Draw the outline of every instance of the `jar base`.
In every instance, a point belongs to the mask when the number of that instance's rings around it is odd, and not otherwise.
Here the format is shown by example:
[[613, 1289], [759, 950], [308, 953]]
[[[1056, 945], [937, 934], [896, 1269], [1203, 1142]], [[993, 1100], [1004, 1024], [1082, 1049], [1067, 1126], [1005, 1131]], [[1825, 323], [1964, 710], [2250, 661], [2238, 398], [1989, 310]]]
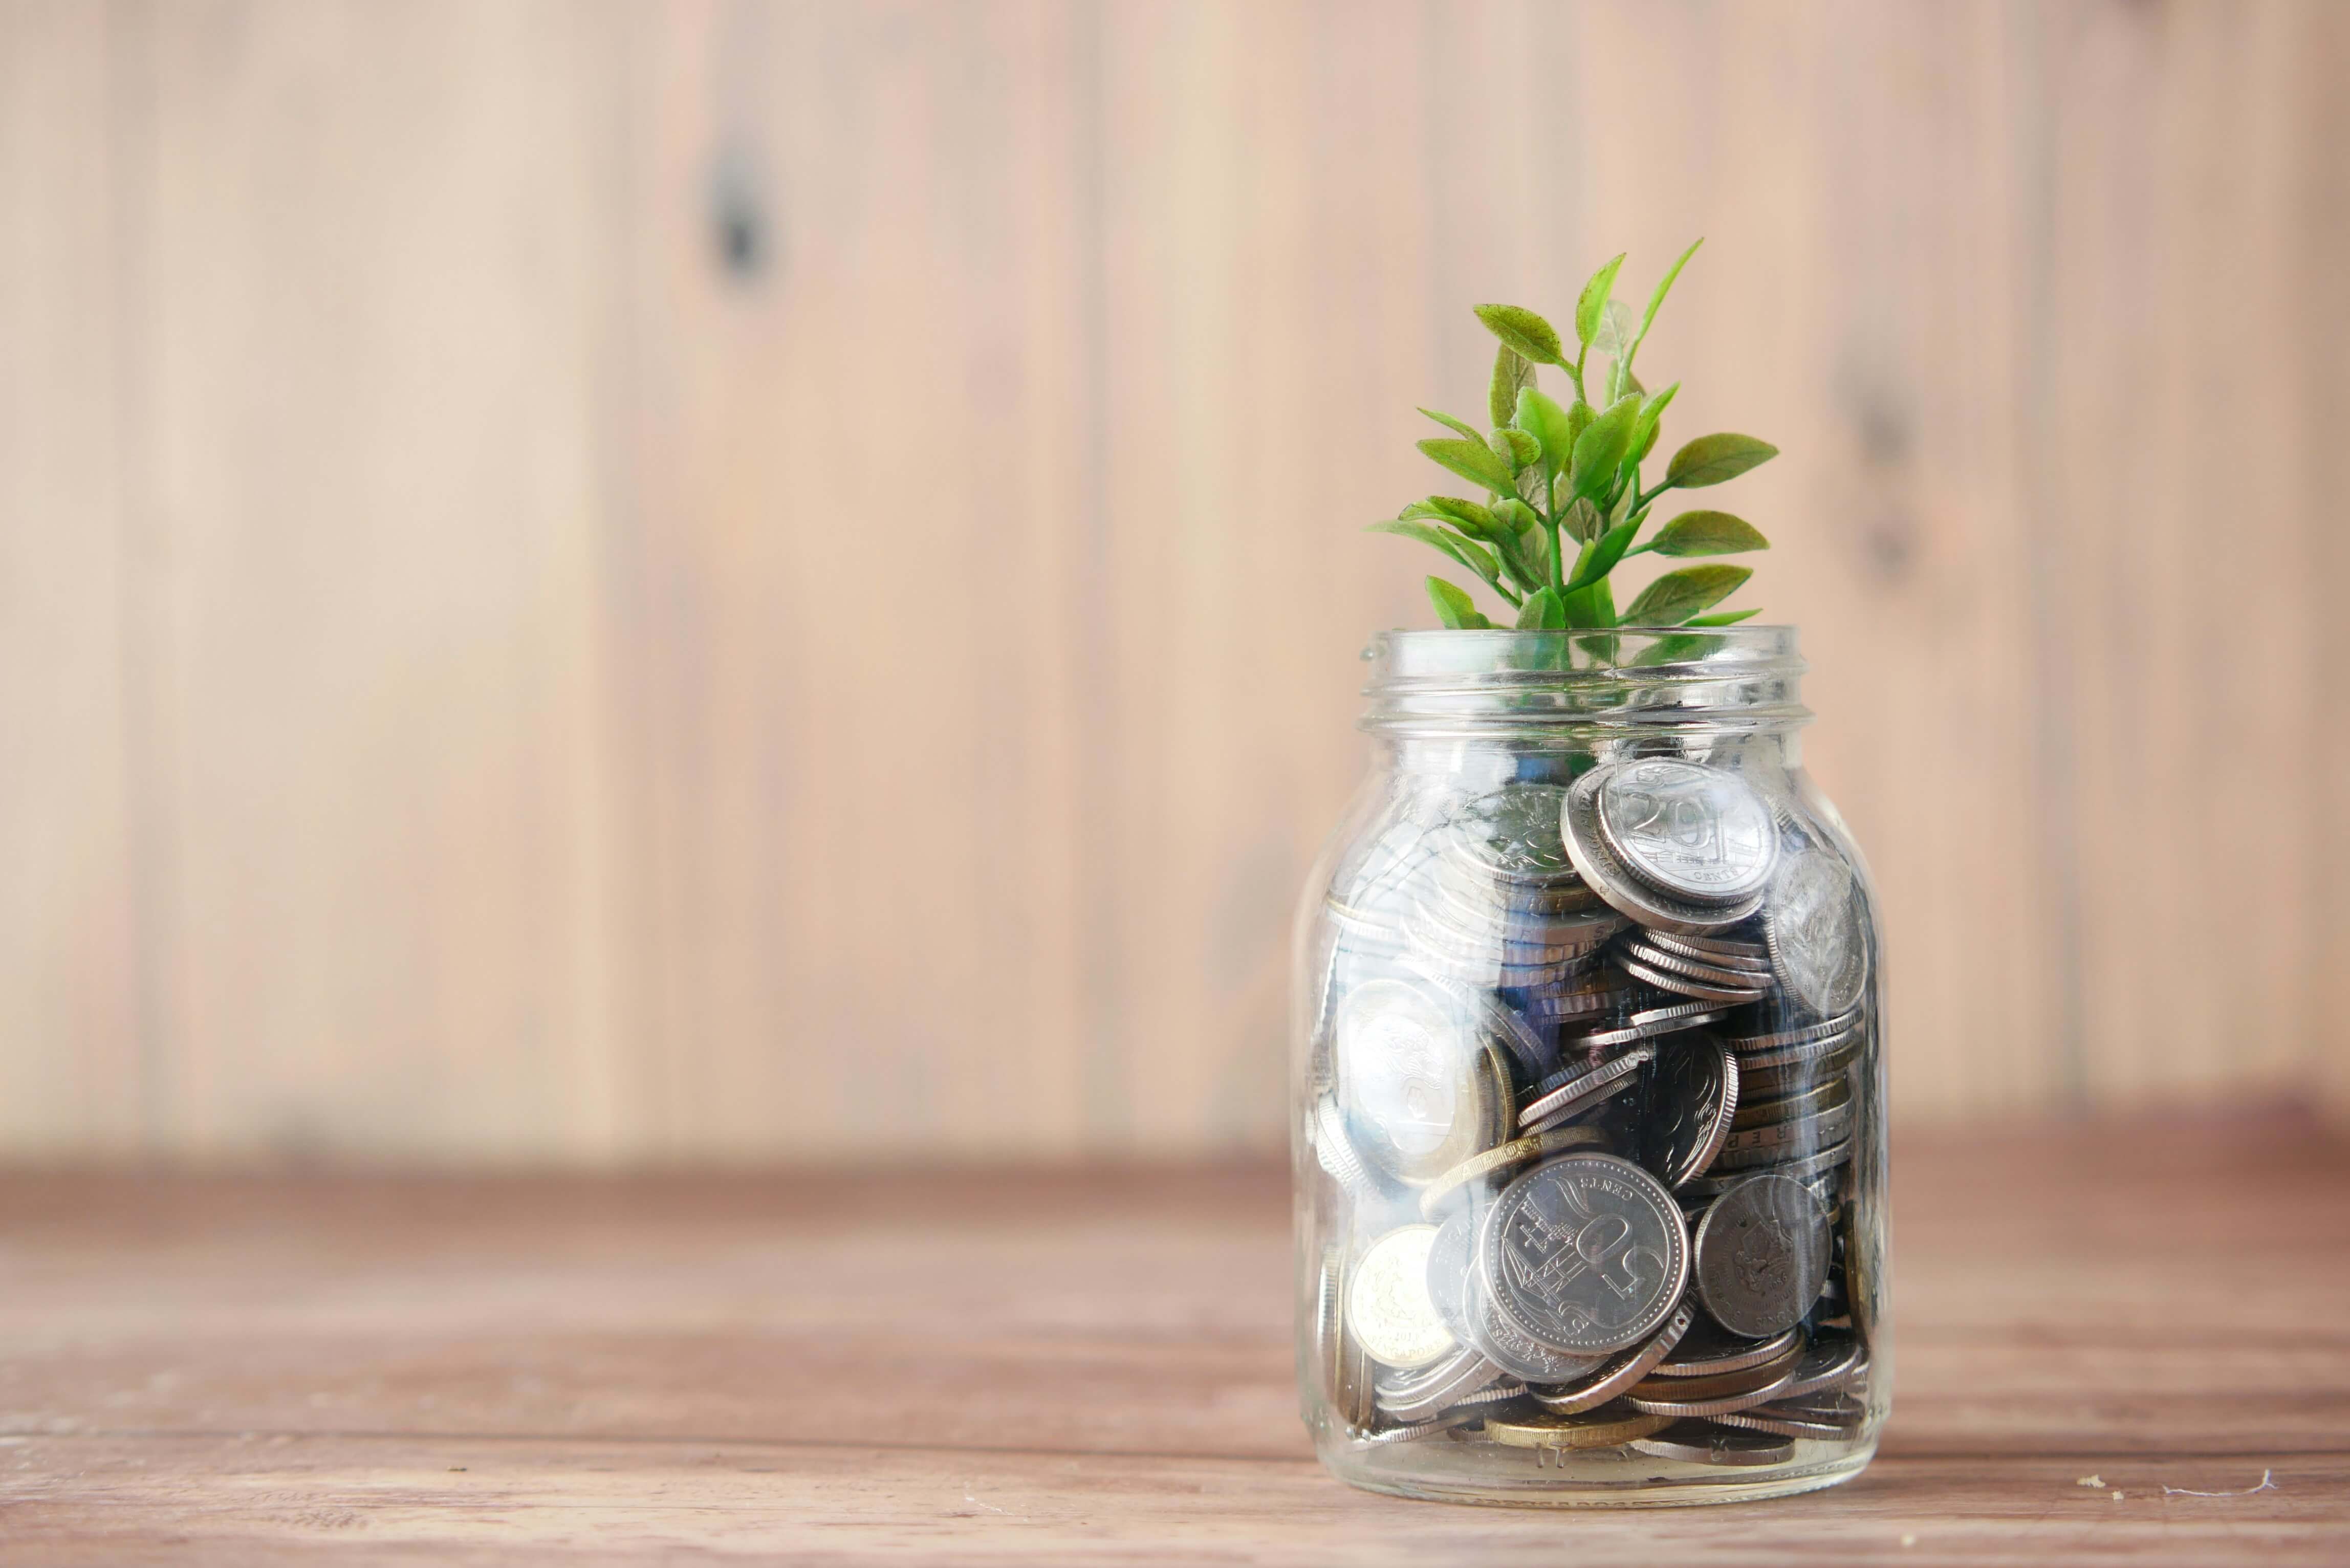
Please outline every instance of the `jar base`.
[[1430, 1461], [1434, 1455], [1406, 1453], [1419, 1443], [1384, 1449], [1324, 1450], [1317, 1457], [1335, 1478], [1363, 1490], [1419, 1501], [1493, 1507], [1586, 1509], [1690, 1507], [1790, 1497], [1838, 1485], [1858, 1475], [1875, 1458], [1876, 1443], [1806, 1445], [1825, 1451], [1808, 1463], [1799, 1457], [1760, 1474], [1742, 1474], [1734, 1469], [1631, 1454], [1620, 1457], [1565, 1455], [1571, 1469], [1551, 1471], [1531, 1463], [1523, 1475], [1495, 1475], [1487, 1461], [1459, 1468]]

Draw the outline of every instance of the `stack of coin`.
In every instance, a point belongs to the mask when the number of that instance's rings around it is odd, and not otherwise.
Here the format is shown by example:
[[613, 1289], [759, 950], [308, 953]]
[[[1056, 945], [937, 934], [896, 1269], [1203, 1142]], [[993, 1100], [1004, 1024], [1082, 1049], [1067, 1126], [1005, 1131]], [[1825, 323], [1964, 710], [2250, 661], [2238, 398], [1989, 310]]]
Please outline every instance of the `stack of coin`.
[[1316, 1323], [1326, 1407], [1355, 1441], [1391, 1444], [1442, 1435], [1547, 1468], [1598, 1449], [1701, 1464], [1781, 1463], [1806, 1441], [1848, 1441], [1865, 1422], [1866, 1339], [1855, 1332], [1841, 1179], [1855, 1144], [1859, 1067], [1868, 1039], [1866, 911], [1848, 868], [1785, 807], [1774, 808], [1736, 772], [1673, 758], [1604, 763], [1568, 786], [1522, 782], [1476, 794], [1439, 815], [1399, 816], [1356, 872], [1328, 891], [1334, 952], [1320, 1008], [1305, 1132], [1337, 1199]]

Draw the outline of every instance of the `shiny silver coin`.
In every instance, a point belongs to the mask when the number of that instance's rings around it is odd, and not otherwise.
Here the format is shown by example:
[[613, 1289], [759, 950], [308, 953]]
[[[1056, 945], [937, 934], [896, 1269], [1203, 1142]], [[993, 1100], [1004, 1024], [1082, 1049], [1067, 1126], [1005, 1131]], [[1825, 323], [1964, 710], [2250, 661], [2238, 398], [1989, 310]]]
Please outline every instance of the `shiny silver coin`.
[[1650, 930], [1645, 933], [1646, 940], [1664, 950], [1721, 967], [1769, 973], [1772, 965], [1765, 944], [1718, 937], [1685, 936], [1660, 930]]
[[1793, 1380], [1779, 1397], [1782, 1402], [1830, 1394], [1866, 1380], [1868, 1363], [1863, 1345], [1855, 1337], [1839, 1334], [1823, 1334], [1805, 1350]]
[[1685, 1299], [1653, 1337], [1643, 1344], [1618, 1354], [1582, 1381], [1571, 1385], [1528, 1388], [1529, 1395], [1544, 1409], [1555, 1414], [1575, 1414], [1595, 1409], [1625, 1393], [1640, 1381], [1679, 1343], [1695, 1319], [1696, 1308]]
[[1794, 1458], [1795, 1445], [1792, 1439], [1765, 1433], [1726, 1428], [1711, 1422], [1684, 1420], [1629, 1445], [1637, 1451], [1654, 1457], [1714, 1466], [1757, 1467], [1783, 1463]]
[[1794, 1094], [1765, 1098], [1752, 1098], [1742, 1104], [1733, 1121], [1733, 1130], [1767, 1123], [1821, 1115], [1850, 1103], [1853, 1092], [1849, 1078], [1837, 1075], [1811, 1085]]
[[1539, 1024], [1619, 1010], [1638, 994], [1634, 985], [1612, 970], [1597, 970], [1586, 975], [1575, 976], [1565, 982], [1529, 992], [1522, 1006], [1523, 1014], [1532, 1023]]
[[1441, 1434], [1478, 1418], [1479, 1412], [1473, 1409], [1449, 1412], [1430, 1420], [1353, 1434], [1354, 1441], [1365, 1445], [1384, 1445], [1414, 1441]]
[[[1478, 1278], [1500, 1314], [1538, 1342], [1571, 1355], [1605, 1355], [1648, 1338], [1669, 1318], [1687, 1282], [1690, 1262], [1684, 1219], [1669, 1193], [1640, 1167], [1614, 1156], [1575, 1153], [1551, 1159], [1515, 1179], [1501, 1194], [1480, 1230]], [[1558, 1383], [1556, 1376], [1527, 1379]]]
[[1312, 1140], [1317, 1163], [1342, 1189], [1357, 1195], [1374, 1189], [1374, 1180], [1367, 1168], [1355, 1152], [1344, 1127], [1344, 1117], [1333, 1097], [1326, 1096], [1316, 1101], [1313, 1120]]
[[1779, 1334], [1795, 1326], [1818, 1299], [1827, 1275], [1832, 1246], [1828, 1215], [1804, 1184], [1789, 1178], [1763, 1173], [1733, 1185], [1710, 1206], [1692, 1236], [1695, 1291], [1712, 1319], [1733, 1334], [1758, 1338]]
[[[1773, 1173], [1789, 1176], [1800, 1180], [1817, 1177], [1850, 1161], [1853, 1151], [1848, 1138], [1832, 1146], [1781, 1161], [1769, 1167]], [[1729, 1171], [1717, 1168], [1686, 1185], [1680, 1195], [1690, 1200], [1716, 1198], [1734, 1182], [1755, 1172], [1744, 1169]]]
[[1754, 1068], [1741, 1061], [1742, 1096], [1751, 1085], [1756, 1096], [1780, 1098], [1802, 1093], [1826, 1080], [1846, 1076], [1853, 1057], [1846, 1057], [1783, 1068]]
[[1472, 1345], [1469, 1330], [1469, 1310], [1477, 1224], [1482, 1216], [1472, 1205], [1458, 1210], [1439, 1225], [1437, 1237], [1431, 1244], [1427, 1265], [1429, 1295], [1435, 1310], [1455, 1338], [1464, 1345]]
[[1420, 1421], [1457, 1406], [1459, 1402], [1502, 1380], [1503, 1372], [1473, 1350], [1466, 1350], [1432, 1369], [1440, 1376], [1423, 1376], [1408, 1382], [1398, 1382], [1378, 1388], [1376, 1397], [1377, 1407], [1396, 1421]]
[[1741, 1412], [1729, 1413], [1711, 1418], [1720, 1425], [1787, 1438], [1830, 1441], [1845, 1440], [1856, 1436], [1866, 1419], [1866, 1407], [1845, 1395], [1832, 1395], [1816, 1401], [1777, 1400]]
[[1867, 912], [1858, 880], [1841, 857], [1823, 850], [1805, 848], [1788, 857], [1779, 869], [1763, 909], [1764, 928], [1774, 970], [1787, 992], [1820, 1017], [1834, 1016], [1856, 1007], [1865, 992], [1868, 972]]
[[1857, 1025], [1859, 1012], [1856, 1009], [1811, 1025], [1759, 1034], [1725, 1036], [1725, 1042], [1742, 1056], [1813, 1044], [1845, 1033]]
[[1356, 1152], [1389, 1176], [1413, 1184], [1433, 1179], [1501, 1137], [1509, 1115], [1508, 1073], [1486, 1047], [1471, 1008], [1436, 986], [1385, 978], [1357, 985], [1338, 1005], [1334, 1021], [1333, 1060], [1336, 1092], [1351, 1129], [1362, 1136]]
[[1710, 1377], [1746, 1371], [1780, 1358], [1797, 1346], [1802, 1336], [1793, 1329], [1760, 1342], [1731, 1337], [1709, 1320], [1700, 1319], [1673, 1352], [1656, 1367], [1657, 1376], [1667, 1377]]
[[1775, 1051], [1743, 1054], [1739, 1057], [1747, 1082], [1765, 1082], [1763, 1075], [1775, 1075], [1770, 1081], [1799, 1082], [1805, 1079], [1822, 1079], [1841, 1072], [1857, 1056], [1864, 1036], [1857, 1030], [1807, 1046], [1789, 1047]]
[[1596, 770], [1597, 819], [1608, 846], [1624, 865], [1651, 888], [1683, 899], [1722, 905], [1746, 899], [1770, 886], [1781, 842], [1770, 804], [1744, 777], [1729, 770], [1681, 760], [1647, 757]]
[[1794, 1377], [1792, 1367], [1742, 1391], [1678, 1397], [1669, 1384], [1659, 1388], [1654, 1381], [1624, 1396], [1625, 1405], [1642, 1413], [1686, 1418], [1708, 1417], [1752, 1408], [1778, 1397]]
[[1567, 791], [1563, 818], [1565, 843], [1585, 881], [1608, 904], [1642, 926], [1685, 935], [1704, 935], [1734, 926], [1760, 909], [1764, 894], [1760, 891], [1736, 902], [1724, 903], [1678, 897], [1646, 881], [1618, 857], [1599, 824], [1598, 795], [1611, 770], [1604, 766], [1586, 774]]
[[1576, 1067], [1537, 1085], [1533, 1096], [1520, 1110], [1518, 1117], [1522, 1132], [1531, 1132], [1600, 1098], [1630, 1087], [1630, 1079], [1655, 1056], [1654, 1046], [1636, 1045], [1592, 1068]]
[[1649, 1095], [1650, 1112], [1640, 1127], [1640, 1161], [1669, 1187], [1678, 1187], [1703, 1173], [1714, 1159], [1727, 1136], [1740, 1102], [1741, 1080], [1736, 1057], [1711, 1036], [1690, 1033], [1660, 1044]]
[[1817, 1116], [1731, 1130], [1710, 1174], [1721, 1175], [1734, 1171], [1751, 1172], [1789, 1162], [1850, 1139], [1853, 1107], [1848, 1104]]
[[1658, 1038], [1720, 1022], [1728, 1015], [1730, 1008], [1708, 1002], [1690, 1002], [1666, 1005], [1635, 1012], [1622, 1025], [1587, 1033], [1562, 1042], [1562, 1052], [1587, 1052]]
[[1619, 968], [1636, 979], [1652, 986], [1704, 1002], [1729, 1004], [1756, 1002], [1770, 994], [1766, 988], [1724, 986], [1695, 980], [1627, 956], [1618, 955], [1616, 961]]
[[1535, 1340], [1499, 1310], [1481, 1272], [1472, 1272], [1468, 1300], [1470, 1343], [1487, 1360], [1506, 1373], [1530, 1384], [1553, 1384], [1575, 1380], [1590, 1373], [1605, 1360], [1605, 1355], [1570, 1353]]
[[1768, 992], [1776, 985], [1775, 979], [1767, 971], [1729, 967], [1671, 951], [1641, 936], [1620, 940], [1610, 950], [1648, 966], [1723, 989]]
[[1457, 810], [1440, 841], [1442, 850], [1499, 879], [1515, 882], [1557, 882], [1573, 878], [1576, 873], [1561, 842], [1559, 826], [1565, 787], [1547, 784], [1513, 784], [1474, 799]]

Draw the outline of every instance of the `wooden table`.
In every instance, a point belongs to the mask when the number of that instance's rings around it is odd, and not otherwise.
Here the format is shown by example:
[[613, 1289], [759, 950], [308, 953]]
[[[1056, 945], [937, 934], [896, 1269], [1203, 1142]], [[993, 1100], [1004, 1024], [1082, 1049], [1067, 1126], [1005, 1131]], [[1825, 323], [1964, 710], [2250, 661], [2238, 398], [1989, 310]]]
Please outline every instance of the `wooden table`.
[[33, 1563], [364, 1562], [1046, 1561], [1500, 1563], [2034, 1560], [2099, 1553], [2140, 1562], [2344, 1563], [2350, 1552], [2350, 1147], [2285, 1118], [1908, 1139], [1897, 1147], [1897, 1414], [1877, 1466], [1843, 1490], [1748, 1508], [1568, 1515], [1414, 1504], [1347, 1490], [1308, 1457], [1291, 1386], [1284, 1177], [1271, 1169], [595, 1179], [182, 1179], [16, 1173], [0, 1181], [0, 1562]]

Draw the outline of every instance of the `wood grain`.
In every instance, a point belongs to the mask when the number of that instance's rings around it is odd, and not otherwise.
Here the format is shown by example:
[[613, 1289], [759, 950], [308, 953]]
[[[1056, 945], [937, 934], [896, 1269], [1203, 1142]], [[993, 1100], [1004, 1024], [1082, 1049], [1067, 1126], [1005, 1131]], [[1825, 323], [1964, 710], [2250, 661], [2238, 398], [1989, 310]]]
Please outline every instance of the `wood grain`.
[[[1273, 1168], [1149, 1167], [1029, 1174], [560, 1179], [201, 1179], [16, 1174], [0, 1181], [0, 1532], [46, 1563], [118, 1561], [170, 1545], [175, 1562], [273, 1563], [330, 1550], [361, 1561], [455, 1562], [789, 1554], [794, 1560], [1555, 1561], [1562, 1528], [1596, 1560], [1783, 1561], [1809, 1554], [1965, 1562], [2106, 1555], [2135, 1562], [2338, 1561], [2350, 1532], [2350, 1350], [2334, 1307], [2350, 1281], [2350, 1149], [2303, 1120], [2267, 1118], [2012, 1130], [1901, 1139], [1895, 1157], [1896, 1401], [1882, 1458], [1855, 1484], [1765, 1508], [1574, 1520], [1397, 1502], [1347, 1490], [1312, 1464], [1291, 1389], [1285, 1178]], [[2203, 1499], [2163, 1490], [2242, 1491], [2269, 1471], [2274, 1490]]]
[[2329, 445], [2345, 408], [2343, 18], [2325, 0], [2007, 6], [1821, 0], [1777, 5], [1009, 0], [386, 6], [121, 2], [0, 12], [0, 840], [18, 871], [0, 900], [0, 1151], [506, 1164], [1266, 1151], [1281, 1140], [1284, 929], [1295, 888], [1362, 770], [1354, 655], [1369, 629], [1425, 619], [1413, 550], [1354, 531], [1431, 484], [1413, 405], [1479, 410], [1490, 349], [1467, 305], [1512, 297], [1560, 312], [1590, 266], [1622, 247], [1636, 292], [1693, 235], [1708, 236], [1643, 360], [1686, 385], [1675, 429], [1752, 428], [1785, 449], [1731, 502], [1776, 539], [1752, 598], [1804, 630], [1811, 765], [1872, 855], [1890, 931], [1895, 1111], [1914, 1117], [2346, 1093], [2350, 1043], [2329, 996], [2350, 950], [2331, 584], [2343, 576]]

